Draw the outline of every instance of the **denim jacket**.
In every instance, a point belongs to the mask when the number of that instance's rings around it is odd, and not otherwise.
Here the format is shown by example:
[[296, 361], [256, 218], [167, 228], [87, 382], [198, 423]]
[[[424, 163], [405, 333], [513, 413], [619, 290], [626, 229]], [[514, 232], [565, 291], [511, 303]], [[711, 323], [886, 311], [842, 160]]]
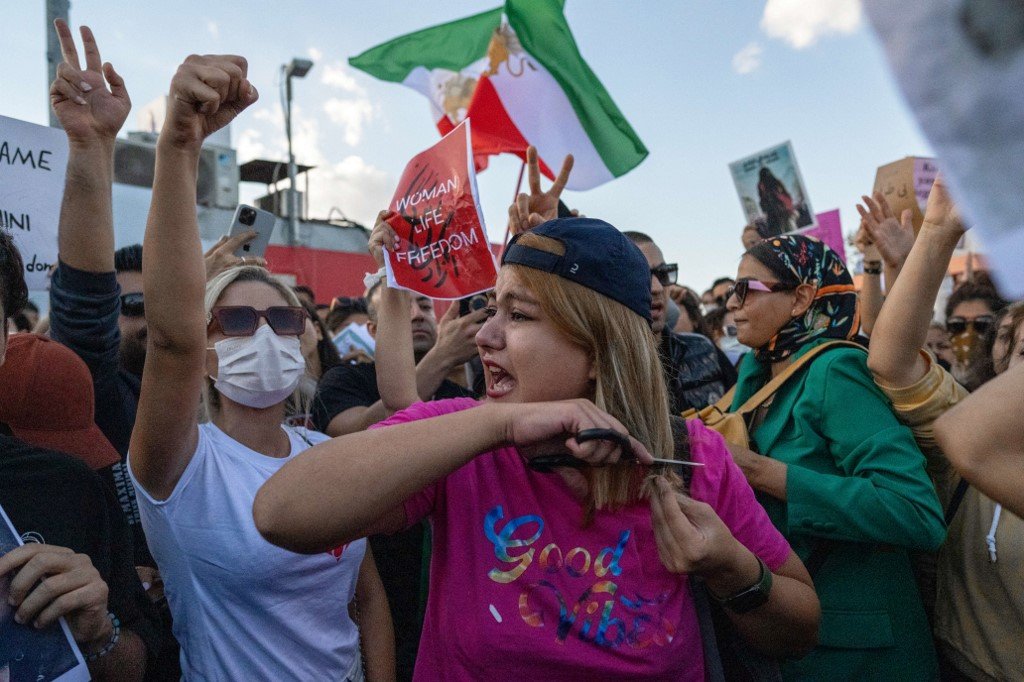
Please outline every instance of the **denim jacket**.
[[97, 473], [112, 483], [133, 535], [137, 565], [153, 565], [143, 534], [134, 488], [128, 476], [125, 460], [136, 415], [141, 379], [120, 366], [118, 358], [120, 339], [118, 320], [120, 312], [120, 290], [114, 272], [94, 273], [76, 269], [60, 261], [52, 277], [50, 291], [50, 337], [68, 347], [86, 363], [92, 376], [95, 398], [95, 423], [122, 457], [123, 461]]

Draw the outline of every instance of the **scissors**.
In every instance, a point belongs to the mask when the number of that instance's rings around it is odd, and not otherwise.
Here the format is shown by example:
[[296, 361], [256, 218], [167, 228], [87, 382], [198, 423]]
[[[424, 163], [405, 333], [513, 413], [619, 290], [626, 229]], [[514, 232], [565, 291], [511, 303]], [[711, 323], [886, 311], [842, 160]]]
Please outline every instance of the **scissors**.
[[[623, 460], [640, 463], [635, 457], [629, 438], [624, 434], [612, 429], [594, 428], [580, 431], [576, 435], [576, 441], [581, 444], [592, 440], [607, 440], [615, 443], [621, 447]], [[558, 467], [566, 467], [581, 469], [592, 466], [585, 461], [568, 454], [542, 455], [529, 459], [526, 466], [535, 471], [545, 473], [551, 473]], [[654, 458], [652, 465], [664, 465], [686, 467], [702, 467], [703, 463], [680, 460]]]

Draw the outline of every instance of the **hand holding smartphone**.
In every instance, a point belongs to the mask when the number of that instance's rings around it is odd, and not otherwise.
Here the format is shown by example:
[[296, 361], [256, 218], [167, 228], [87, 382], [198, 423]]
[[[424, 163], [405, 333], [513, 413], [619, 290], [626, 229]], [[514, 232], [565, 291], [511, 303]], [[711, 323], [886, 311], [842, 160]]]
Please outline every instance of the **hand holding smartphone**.
[[235, 211], [229, 233], [229, 237], [252, 231], [257, 233], [256, 237], [242, 244], [234, 252], [235, 256], [241, 258], [264, 258], [277, 218], [274, 214], [248, 205], [239, 205]]

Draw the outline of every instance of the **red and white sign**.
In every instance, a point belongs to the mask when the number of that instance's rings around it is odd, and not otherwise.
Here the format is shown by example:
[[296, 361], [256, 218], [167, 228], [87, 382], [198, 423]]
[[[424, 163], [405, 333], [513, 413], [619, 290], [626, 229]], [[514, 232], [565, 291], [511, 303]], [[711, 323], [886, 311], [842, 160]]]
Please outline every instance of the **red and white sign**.
[[436, 144], [413, 158], [406, 167], [390, 205], [389, 223], [399, 236], [400, 242], [396, 249], [387, 251], [385, 264], [389, 286], [408, 290], [436, 299], [455, 300], [494, 288], [497, 274], [495, 261], [489, 247], [480, 207], [471, 147], [470, 124], [467, 119]]

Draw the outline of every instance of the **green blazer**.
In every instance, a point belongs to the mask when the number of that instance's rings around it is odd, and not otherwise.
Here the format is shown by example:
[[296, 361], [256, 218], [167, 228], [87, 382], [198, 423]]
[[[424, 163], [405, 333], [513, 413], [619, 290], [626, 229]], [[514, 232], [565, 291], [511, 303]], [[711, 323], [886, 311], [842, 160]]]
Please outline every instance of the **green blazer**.
[[[938, 674], [932, 638], [911, 568], [908, 550], [935, 552], [946, 537], [942, 510], [925, 469], [925, 461], [908, 428], [899, 423], [866, 366], [866, 353], [851, 347], [826, 350], [778, 391], [762, 423], [751, 433], [754, 449], [787, 465], [787, 501], [782, 501], [764, 494], [758, 496], [773, 522], [804, 561], [822, 539], [834, 541], [832, 551], [814, 579], [822, 610], [819, 646], [805, 658], [783, 663], [783, 678], [825, 680], [935, 680]], [[770, 379], [770, 365], [758, 362], [751, 354], [742, 361], [732, 410], [737, 408]], [[794, 357], [799, 357], [824, 339], [805, 345]]]

